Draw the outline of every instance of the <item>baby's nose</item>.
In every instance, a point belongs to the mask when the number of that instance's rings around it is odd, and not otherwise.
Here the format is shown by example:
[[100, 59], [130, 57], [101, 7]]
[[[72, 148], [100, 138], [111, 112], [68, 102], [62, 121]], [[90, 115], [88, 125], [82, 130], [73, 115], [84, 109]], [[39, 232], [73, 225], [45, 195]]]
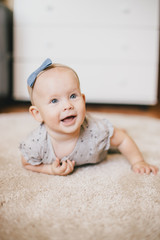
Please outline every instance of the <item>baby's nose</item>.
[[63, 108], [64, 111], [73, 109], [73, 106], [69, 100], [67, 102], [67, 99], [64, 103]]

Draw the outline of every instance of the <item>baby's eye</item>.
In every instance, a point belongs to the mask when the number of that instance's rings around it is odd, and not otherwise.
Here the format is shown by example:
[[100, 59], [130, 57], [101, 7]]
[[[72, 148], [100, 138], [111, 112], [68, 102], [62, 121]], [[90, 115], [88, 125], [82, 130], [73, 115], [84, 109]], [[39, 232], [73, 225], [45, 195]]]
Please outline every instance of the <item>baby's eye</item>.
[[74, 99], [78, 96], [76, 94], [72, 94], [70, 97], [72, 99]]
[[58, 101], [58, 99], [52, 99], [51, 103], [57, 103]]

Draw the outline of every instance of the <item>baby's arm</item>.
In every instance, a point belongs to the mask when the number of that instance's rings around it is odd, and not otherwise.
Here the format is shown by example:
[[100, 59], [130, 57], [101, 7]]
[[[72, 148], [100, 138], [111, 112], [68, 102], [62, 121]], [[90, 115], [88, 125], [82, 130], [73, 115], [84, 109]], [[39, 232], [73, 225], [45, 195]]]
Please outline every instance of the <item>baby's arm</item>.
[[158, 168], [155, 166], [149, 164], [144, 161], [143, 157], [136, 144], [125, 132], [119, 129], [115, 128], [114, 131], [114, 133], [111, 139], [111, 145], [117, 147], [122, 154], [126, 157], [131, 164], [132, 168], [132, 169], [134, 172], [143, 174], [144, 173], [148, 174], [152, 171], [154, 175], [156, 175], [158, 171]]
[[73, 161], [67, 160], [67, 162], [63, 161], [62, 165], [60, 164], [60, 160], [57, 158], [52, 164], [48, 164], [32, 165], [28, 163], [27, 162], [22, 155], [21, 159], [22, 161], [22, 165], [28, 170], [34, 171], [35, 172], [47, 174], [54, 175], [58, 175], [65, 176], [69, 174], [74, 171], [75, 162]]

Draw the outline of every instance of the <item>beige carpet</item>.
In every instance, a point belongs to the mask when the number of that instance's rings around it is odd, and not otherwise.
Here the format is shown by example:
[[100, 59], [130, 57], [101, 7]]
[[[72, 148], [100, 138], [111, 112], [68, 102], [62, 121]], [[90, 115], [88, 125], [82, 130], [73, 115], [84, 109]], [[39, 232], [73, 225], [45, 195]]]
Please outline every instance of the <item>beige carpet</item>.
[[[23, 139], [37, 124], [27, 113], [18, 113], [16, 114], [0, 114], [0, 239], [3, 240], [72, 240], [126, 240], [141, 240], [145, 239], [150, 240], [156, 240], [160, 239], [160, 173], [156, 176], [137, 175], [131, 171], [130, 166], [121, 154], [109, 154], [107, 160], [97, 165], [81, 167], [77, 168], [73, 174], [66, 177], [44, 175], [27, 171], [21, 167], [20, 158], [20, 154], [18, 148], [19, 141]], [[146, 160], [151, 163], [157, 165], [160, 169], [160, 121], [152, 118], [111, 114], [101, 114], [100, 117], [106, 117], [119, 127], [125, 128], [138, 144]]]

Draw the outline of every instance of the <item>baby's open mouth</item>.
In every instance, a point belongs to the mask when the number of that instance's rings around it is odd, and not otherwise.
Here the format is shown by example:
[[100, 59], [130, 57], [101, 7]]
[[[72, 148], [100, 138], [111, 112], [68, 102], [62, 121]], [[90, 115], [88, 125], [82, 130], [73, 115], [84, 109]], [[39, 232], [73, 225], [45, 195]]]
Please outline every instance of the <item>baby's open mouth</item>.
[[74, 115], [70, 116], [69, 116], [61, 120], [63, 122], [70, 122], [75, 119], [76, 116]]

